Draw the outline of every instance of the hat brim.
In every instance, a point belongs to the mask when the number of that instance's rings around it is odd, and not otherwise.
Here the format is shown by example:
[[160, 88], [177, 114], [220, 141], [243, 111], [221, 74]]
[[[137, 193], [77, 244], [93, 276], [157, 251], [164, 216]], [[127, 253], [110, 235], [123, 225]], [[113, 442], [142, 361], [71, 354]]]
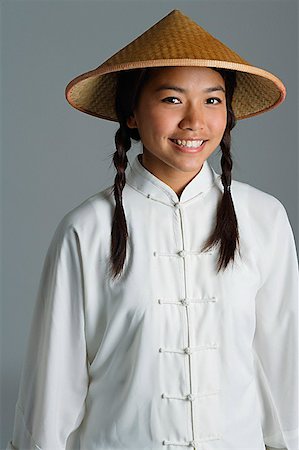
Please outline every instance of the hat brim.
[[280, 79], [263, 69], [254, 66], [232, 62], [218, 60], [184, 59], [157, 59], [155, 60], [124, 63], [108, 67], [106, 65], [82, 74], [71, 81], [67, 86], [65, 92], [67, 101], [75, 108], [90, 115], [112, 121], [117, 121], [116, 113], [114, 108], [117, 73], [124, 70], [157, 67], [171, 67], [180, 66], [219, 68], [236, 71], [237, 84], [233, 98], [232, 105], [235, 115], [238, 120], [254, 116], [273, 109], [283, 102], [286, 96], [286, 88]]

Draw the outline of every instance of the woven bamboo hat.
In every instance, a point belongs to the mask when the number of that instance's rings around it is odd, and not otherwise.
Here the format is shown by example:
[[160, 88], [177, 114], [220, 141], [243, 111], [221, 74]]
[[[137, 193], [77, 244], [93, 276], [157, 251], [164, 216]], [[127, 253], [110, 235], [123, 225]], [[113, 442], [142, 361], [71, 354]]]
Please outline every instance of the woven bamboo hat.
[[237, 77], [237, 85], [234, 95], [232, 105], [237, 119], [241, 119], [256, 115], [276, 107], [285, 99], [286, 89], [282, 81], [272, 74], [260, 68], [253, 66], [178, 10], [174, 10], [95, 69], [78, 76], [69, 83], [66, 88], [66, 98], [73, 107], [88, 114], [113, 121], [117, 121], [114, 105], [117, 73], [124, 70], [140, 68], [171, 66], [196, 66], [228, 69], [236, 71]]

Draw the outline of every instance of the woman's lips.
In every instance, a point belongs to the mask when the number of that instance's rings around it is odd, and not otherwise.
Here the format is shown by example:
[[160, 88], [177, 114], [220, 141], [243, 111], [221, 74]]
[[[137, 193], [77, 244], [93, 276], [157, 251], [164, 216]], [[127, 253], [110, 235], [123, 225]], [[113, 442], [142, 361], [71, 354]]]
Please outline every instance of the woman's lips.
[[173, 144], [182, 152], [187, 153], [195, 153], [200, 151], [204, 148], [205, 144], [206, 141], [201, 139], [186, 140], [182, 139], [170, 139]]

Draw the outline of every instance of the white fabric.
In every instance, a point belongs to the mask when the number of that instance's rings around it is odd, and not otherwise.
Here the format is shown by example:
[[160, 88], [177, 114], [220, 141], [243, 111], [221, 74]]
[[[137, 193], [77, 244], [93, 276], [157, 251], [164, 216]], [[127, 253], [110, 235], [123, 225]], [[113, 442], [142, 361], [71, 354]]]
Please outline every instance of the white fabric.
[[244, 183], [232, 181], [232, 195], [238, 220], [241, 239], [241, 256], [224, 272], [216, 273], [217, 250], [202, 254], [199, 249], [214, 227], [216, 206], [222, 194], [221, 179], [206, 160], [199, 174], [185, 187], [180, 199], [172, 189], [144, 168], [137, 157], [128, 169], [123, 199], [129, 234], [125, 272], [121, 279], [113, 281], [108, 276], [111, 223], [115, 205], [110, 187], [91, 197], [64, 216], [57, 227], [44, 262], [30, 339], [19, 391], [13, 437], [8, 448], [54, 450], [79, 448], [83, 450], [141, 449], [183, 450], [187, 447], [199, 450], [264, 450], [266, 445], [274, 449], [298, 450], [298, 346], [298, 265], [294, 239], [285, 209], [276, 198]]

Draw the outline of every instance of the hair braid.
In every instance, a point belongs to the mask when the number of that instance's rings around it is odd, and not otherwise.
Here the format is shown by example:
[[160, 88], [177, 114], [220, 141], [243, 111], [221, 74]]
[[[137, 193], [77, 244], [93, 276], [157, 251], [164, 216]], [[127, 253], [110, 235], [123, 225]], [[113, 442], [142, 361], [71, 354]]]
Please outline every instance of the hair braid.
[[147, 69], [140, 69], [121, 72], [117, 76], [115, 103], [115, 108], [120, 126], [115, 135], [115, 142], [116, 150], [113, 156], [113, 162], [117, 171], [114, 182], [113, 191], [115, 202], [115, 207], [112, 220], [111, 239], [110, 272], [113, 279], [121, 275], [126, 257], [126, 248], [128, 236], [128, 232], [125, 214], [122, 201], [122, 192], [126, 182], [125, 171], [127, 167], [128, 159], [126, 154], [131, 147], [132, 142], [131, 139], [138, 141], [140, 140], [138, 129], [132, 129], [127, 126], [127, 119], [133, 113], [134, 107], [138, 99], [138, 95], [141, 88], [147, 77]]
[[230, 261], [234, 261], [236, 251], [239, 246], [239, 237], [238, 224], [231, 193], [231, 175], [233, 164], [230, 148], [231, 148], [231, 131], [236, 124], [236, 120], [231, 105], [232, 97], [236, 82], [234, 74], [230, 72], [224, 73], [219, 70], [225, 80], [226, 85], [231, 87], [227, 91], [226, 101], [227, 105], [227, 124], [224, 134], [220, 143], [220, 147], [222, 152], [221, 161], [221, 166], [222, 170], [221, 179], [224, 189], [222, 197], [217, 209], [216, 220], [216, 225], [212, 234], [206, 242], [202, 250], [206, 251], [220, 243], [219, 256], [217, 264], [217, 272], [226, 268]]
[[113, 192], [115, 200], [115, 207], [112, 221], [111, 238], [111, 250], [110, 269], [113, 279], [120, 275], [126, 258], [126, 246], [128, 235], [127, 225], [122, 200], [122, 192], [126, 182], [126, 178], [125, 171], [127, 166], [128, 160], [126, 153], [131, 147], [131, 140], [126, 125], [121, 124], [115, 135], [115, 142], [116, 150], [113, 156], [113, 162], [117, 171], [114, 182]]

